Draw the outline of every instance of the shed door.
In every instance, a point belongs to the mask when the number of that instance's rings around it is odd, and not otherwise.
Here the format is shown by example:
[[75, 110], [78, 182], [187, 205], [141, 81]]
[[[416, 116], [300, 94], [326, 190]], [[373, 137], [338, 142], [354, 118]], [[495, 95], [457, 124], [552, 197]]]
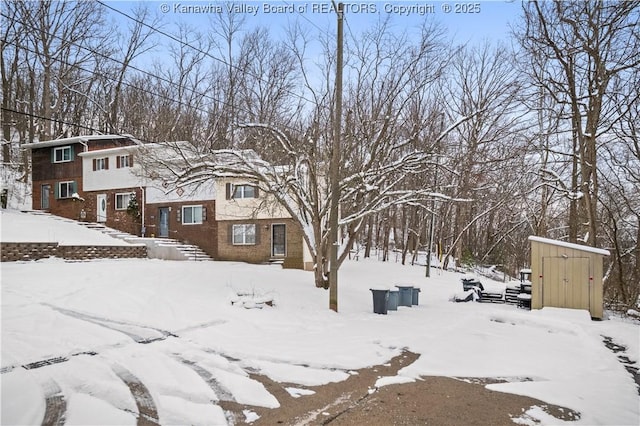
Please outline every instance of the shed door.
[[543, 260], [543, 277], [542, 282], [543, 302], [542, 306], [581, 309], [590, 310], [589, 288], [590, 284], [589, 276], [590, 266], [588, 258], [545, 257]]

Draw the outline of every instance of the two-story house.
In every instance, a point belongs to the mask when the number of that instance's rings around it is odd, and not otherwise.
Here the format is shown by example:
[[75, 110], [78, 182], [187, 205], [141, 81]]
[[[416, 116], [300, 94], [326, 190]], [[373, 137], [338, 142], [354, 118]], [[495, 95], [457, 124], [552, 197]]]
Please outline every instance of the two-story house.
[[299, 226], [273, 198], [259, 190], [256, 183], [232, 178], [217, 178], [201, 184], [173, 188], [159, 176], [141, 166], [150, 144], [143, 145], [132, 137], [99, 135], [69, 138], [29, 144], [32, 155], [33, 208], [76, 220], [102, 223], [109, 227], [137, 235], [155, 238], [170, 238], [197, 245], [215, 259], [261, 263], [280, 259], [285, 267], [310, 269], [312, 263]]
[[[47, 211], [53, 214], [77, 220], [101, 222], [113, 225], [117, 216], [113, 210], [109, 216], [109, 205], [114, 210], [115, 200], [110, 200], [106, 195], [89, 197], [87, 191], [107, 186], [101, 179], [100, 173], [118, 168], [120, 177], [126, 176], [126, 168], [133, 167], [132, 150], [138, 143], [132, 138], [120, 136], [82, 136], [35, 143], [24, 145], [31, 150], [32, 166], [32, 203], [34, 209]], [[138, 185], [129, 178], [121, 182], [113, 182], [109, 183], [111, 189], [120, 189], [124, 192], [133, 192]], [[124, 231], [132, 232], [133, 221], [127, 221]], [[93, 157], [84, 157], [92, 152], [101, 154]], [[87, 176], [88, 168], [96, 175]], [[116, 152], [126, 159], [116, 158]], [[88, 165], [86, 158], [94, 162]], [[103, 153], [113, 151], [113, 155]]]

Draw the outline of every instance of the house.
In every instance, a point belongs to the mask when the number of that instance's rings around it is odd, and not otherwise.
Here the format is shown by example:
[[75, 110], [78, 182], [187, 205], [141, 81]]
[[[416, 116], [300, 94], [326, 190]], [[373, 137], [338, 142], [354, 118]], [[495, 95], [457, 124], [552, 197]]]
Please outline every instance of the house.
[[304, 242], [301, 228], [272, 196], [262, 195], [257, 183], [237, 178], [215, 180], [215, 193], [222, 195], [215, 200], [217, 206], [215, 216], [218, 227], [218, 254], [220, 258], [231, 260], [241, 260], [259, 263], [281, 259], [284, 267], [311, 270], [313, 265], [310, 254]]
[[603, 257], [610, 255], [607, 250], [538, 237], [530, 235], [531, 247], [531, 272], [532, 292], [531, 305], [532, 309], [539, 309], [543, 307], [554, 307], [580, 309], [588, 310], [592, 318], [603, 319]]
[[[300, 227], [273, 197], [259, 190], [257, 183], [234, 178], [212, 178], [197, 185], [172, 186], [158, 174], [147, 170], [141, 166], [151, 149], [163, 156], [162, 145], [141, 143], [132, 137], [108, 135], [95, 135], [40, 142], [27, 145], [32, 157], [33, 208], [76, 220], [102, 223], [106, 226], [143, 237], [160, 239], [169, 238], [198, 246], [215, 259], [260, 263], [273, 261], [282, 262], [284, 267], [309, 269], [312, 265]], [[215, 156], [220, 161], [224, 161], [224, 156]]]
[[[25, 148], [31, 150], [32, 166], [32, 207], [36, 210], [43, 210], [56, 215], [83, 221], [100, 222], [126, 232], [138, 233], [133, 218], [129, 218], [126, 213], [127, 201], [120, 194], [128, 194], [140, 192], [138, 181], [129, 175], [127, 170], [133, 166], [133, 150], [138, 143], [132, 138], [121, 136], [83, 136], [26, 144]], [[115, 176], [115, 181], [110, 179]]]

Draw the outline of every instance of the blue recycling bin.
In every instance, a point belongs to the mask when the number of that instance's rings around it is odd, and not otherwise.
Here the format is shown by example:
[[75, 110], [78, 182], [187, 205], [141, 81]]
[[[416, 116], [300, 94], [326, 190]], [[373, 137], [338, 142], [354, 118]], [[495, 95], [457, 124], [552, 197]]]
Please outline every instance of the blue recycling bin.
[[387, 310], [389, 295], [389, 290], [375, 289], [370, 289], [372, 293], [373, 297], [373, 309], [374, 313], [378, 314], [382, 314], [387, 315]]
[[398, 310], [399, 293], [399, 289], [393, 288], [389, 290], [388, 307], [387, 305], [388, 310]]
[[413, 287], [412, 292], [412, 305], [418, 305], [419, 303], [419, 294], [421, 290], [420, 288]]
[[399, 295], [398, 306], [402, 306], [411, 307], [413, 298], [413, 286], [395, 285], [399, 290]]

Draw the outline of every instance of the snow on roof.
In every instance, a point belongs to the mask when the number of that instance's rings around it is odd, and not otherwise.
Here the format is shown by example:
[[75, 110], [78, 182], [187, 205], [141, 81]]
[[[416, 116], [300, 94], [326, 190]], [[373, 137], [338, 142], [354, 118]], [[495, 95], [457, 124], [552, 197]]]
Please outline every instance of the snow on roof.
[[85, 143], [90, 141], [101, 140], [124, 139], [129, 139], [136, 140], [127, 136], [117, 135], [88, 135], [86, 136], [78, 136], [74, 137], [51, 140], [47, 141], [35, 142], [22, 145], [26, 149], [35, 149], [56, 146], [78, 143]]
[[134, 151], [139, 149], [139, 146], [135, 145], [126, 145], [128, 146], [114, 147], [116, 148], [98, 149], [79, 153], [78, 156], [85, 157], [97, 157], [102, 156], [113, 153]]
[[582, 245], [556, 240], [550, 239], [534, 236], [529, 236], [528, 240], [547, 244], [559, 246], [571, 249], [579, 250], [602, 255], [609, 256], [610, 252], [604, 249], [599, 249], [594, 247]]

